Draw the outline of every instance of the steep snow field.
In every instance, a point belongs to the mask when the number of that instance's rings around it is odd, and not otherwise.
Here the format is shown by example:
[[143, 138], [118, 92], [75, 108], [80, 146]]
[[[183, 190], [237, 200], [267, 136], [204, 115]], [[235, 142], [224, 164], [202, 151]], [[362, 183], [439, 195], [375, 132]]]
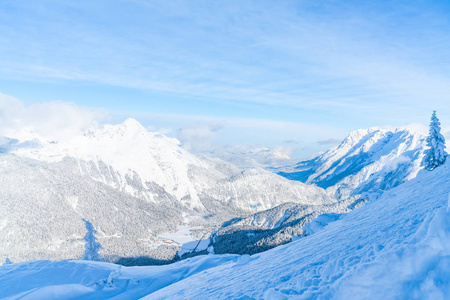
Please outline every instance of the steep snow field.
[[379, 199], [343, 216], [340, 220], [330, 223], [321, 231], [292, 243], [252, 257], [246, 265], [224, 265], [175, 284], [150, 296], [149, 299], [170, 299], [175, 297], [200, 298], [236, 298], [244, 296], [255, 298], [277, 296], [282, 299], [288, 296], [308, 299], [312, 298], [363, 299], [402, 298], [407, 299], [416, 298], [445, 299], [450, 293], [450, 211], [448, 205], [450, 172], [448, 163], [434, 172], [426, 172], [417, 178], [387, 192]]
[[386, 192], [378, 199], [333, 221], [328, 220], [323, 228], [315, 228], [315, 233], [269, 251], [251, 256], [223, 255], [210, 255], [193, 258], [170, 265], [158, 267], [121, 267], [112, 264], [77, 261], [50, 262], [40, 261], [5, 265], [0, 268], [0, 294], [7, 299], [102, 299], [106, 298], [119, 299], [139, 298], [148, 295], [144, 299], [373, 299], [446, 299], [450, 293], [450, 166], [448, 162], [432, 172], [420, 172], [416, 178]]

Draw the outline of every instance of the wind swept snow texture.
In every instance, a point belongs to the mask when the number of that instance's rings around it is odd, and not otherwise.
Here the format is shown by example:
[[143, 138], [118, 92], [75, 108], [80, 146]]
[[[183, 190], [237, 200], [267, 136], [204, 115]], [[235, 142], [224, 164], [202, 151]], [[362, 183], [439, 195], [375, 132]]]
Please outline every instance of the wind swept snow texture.
[[407, 129], [392, 131], [375, 127], [365, 130], [361, 129], [353, 132], [338, 146], [311, 160], [298, 163], [295, 167], [278, 173], [286, 178], [316, 185], [326, 189], [331, 194], [342, 199], [367, 192], [377, 192], [387, 190], [415, 177], [419, 171], [423, 155], [423, 149], [425, 145], [425, 137], [420, 133]]
[[165, 266], [121, 268], [110, 264], [90, 262], [51, 262], [45, 261], [13, 264], [0, 267], [0, 294], [13, 299], [29, 295], [29, 299], [85, 298], [94, 299], [112, 298], [121, 299], [137, 298], [147, 295], [145, 299], [447, 299], [450, 292], [450, 181], [450, 167], [448, 163], [432, 172], [422, 172], [414, 179], [386, 192], [382, 196], [326, 225], [313, 234], [290, 243], [253, 256], [219, 255], [200, 256]]
[[232, 255], [223, 255], [221, 256], [203, 256], [193, 260], [189, 259], [170, 265], [155, 267], [124, 267], [110, 263], [87, 261], [35, 261], [8, 265], [0, 268], [0, 299], [38, 300], [63, 299], [138, 299], [162, 288], [200, 272], [207, 270], [215, 266], [239, 261], [240, 256]]

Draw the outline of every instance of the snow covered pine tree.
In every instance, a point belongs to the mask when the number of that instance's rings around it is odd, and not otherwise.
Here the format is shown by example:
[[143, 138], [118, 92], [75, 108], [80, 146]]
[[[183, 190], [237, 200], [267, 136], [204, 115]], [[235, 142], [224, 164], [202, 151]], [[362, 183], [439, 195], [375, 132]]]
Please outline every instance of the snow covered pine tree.
[[436, 111], [433, 112], [431, 119], [430, 126], [429, 135], [426, 140], [429, 148], [424, 151], [425, 155], [422, 162], [426, 169], [431, 171], [444, 163], [448, 155], [445, 151], [445, 139], [441, 132], [440, 124], [439, 120], [436, 116]]
[[101, 244], [97, 241], [97, 239], [94, 234], [97, 233], [94, 228], [92, 224], [88, 221], [84, 219], [82, 220], [85, 222], [86, 230], [87, 230], [86, 234], [83, 239], [86, 241], [85, 248], [84, 256], [83, 259], [86, 260], [102, 261], [103, 260], [99, 254], [98, 252], [100, 248], [102, 248]]

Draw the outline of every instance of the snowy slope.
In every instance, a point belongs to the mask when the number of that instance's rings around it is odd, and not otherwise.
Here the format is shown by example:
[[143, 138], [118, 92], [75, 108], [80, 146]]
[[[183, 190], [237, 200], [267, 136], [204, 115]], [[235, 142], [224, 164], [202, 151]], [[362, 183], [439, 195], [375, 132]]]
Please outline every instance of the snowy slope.
[[[60, 161], [65, 157], [71, 157], [83, 161], [93, 162], [96, 168], [101, 170], [103, 164], [114, 169], [118, 176], [118, 182], [113, 182], [112, 187], [133, 192], [132, 187], [127, 183], [126, 176], [133, 177], [135, 172], [143, 182], [149, 181], [154, 182], [165, 189], [169, 193], [179, 199], [187, 195], [191, 196], [191, 205], [195, 207], [200, 205], [195, 189], [188, 177], [188, 171], [189, 165], [206, 166], [201, 160], [180, 147], [178, 141], [157, 133], [149, 132], [134, 119], [128, 119], [123, 123], [115, 126], [106, 124], [102, 129], [90, 131], [67, 142], [61, 143], [43, 143], [43, 148], [21, 148], [13, 152], [19, 156], [24, 156], [43, 161], [55, 162]], [[111, 182], [102, 174], [94, 178], [107, 184]]]
[[1, 299], [20, 299], [24, 300], [51, 299], [137, 299], [178, 281], [221, 264], [239, 261], [240, 257], [235, 255], [211, 256], [198, 257], [194, 260], [189, 259], [170, 265], [155, 267], [151, 266], [143, 267], [124, 267], [110, 263], [86, 261], [60, 261], [56, 262], [44, 261], [38, 261], [15, 264], [3, 265], [0, 269], [0, 291]]
[[399, 129], [392, 131], [376, 127], [368, 129], [354, 131], [338, 146], [333, 148], [311, 160], [299, 163], [294, 167], [278, 173], [287, 178], [317, 185], [326, 189], [329, 193], [341, 198], [363, 193], [389, 189], [415, 177], [419, 170], [425, 144], [424, 136], [419, 132], [408, 129]]
[[[161, 187], [169, 194], [190, 208], [202, 208], [203, 206], [199, 197], [199, 193], [217, 188], [217, 183], [222, 184], [223, 181], [234, 182], [233, 187], [238, 193], [234, 198], [228, 194], [219, 196], [220, 200], [227, 201], [231, 198], [238, 202], [238, 206], [245, 210], [252, 210], [256, 206], [263, 208], [273, 207], [272, 204], [259, 201], [248, 203], [240, 197], [247, 194], [235, 186], [245, 179], [245, 185], [260, 190], [262, 195], [272, 189], [272, 181], [276, 189], [280, 185], [293, 187], [297, 190], [286, 196], [292, 198], [300, 198], [307, 201], [312, 197], [316, 201], [330, 201], [319, 188], [302, 184], [294, 184], [261, 169], [243, 174], [240, 169], [232, 165], [216, 159], [199, 158], [182, 148], [178, 140], [156, 133], [149, 132], [134, 119], [127, 119], [124, 123], [117, 125], [106, 125], [101, 129], [90, 131], [67, 142], [44, 142], [41, 147], [21, 147], [12, 152], [18, 156], [32, 158], [40, 161], [55, 162], [61, 161], [67, 157], [74, 158], [80, 161], [80, 170], [82, 174], [88, 173], [93, 179], [109, 185], [114, 188], [127, 192], [135, 196], [145, 196], [129, 181], [138, 181], [134, 183], [139, 185], [151, 182]], [[148, 200], [156, 202], [150, 194]], [[94, 166], [85, 167], [86, 162]], [[280, 203], [286, 201], [280, 196]], [[265, 177], [263, 183], [259, 178]], [[257, 195], [251, 199], [259, 199]], [[243, 180], [236, 180], [237, 177]], [[270, 176], [270, 180], [265, 179]]]
[[[8, 138], [2, 139], [3, 145], [0, 155], [0, 225], [8, 234], [0, 235], [0, 260], [10, 257], [14, 262], [35, 259], [80, 259], [83, 249], [82, 237], [85, 231], [82, 218], [90, 221], [98, 232], [98, 239], [103, 246], [102, 253], [110, 262], [125, 257], [152, 257], [166, 262], [172, 260], [180, 246], [178, 242], [157, 237], [163, 232], [177, 232], [179, 226], [201, 226], [210, 227], [232, 218], [271, 208], [282, 203], [291, 202], [306, 204], [324, 204], [336, 202], [322, 188], [293, 181], [261, 169], [243, 171], [236, 167], [219, 159], [198, 157], [181, 148], [177, 140], [155, 133], [149, 132], [136, 121], [129, 119], [122, 124], [105, 126], [65, 141], [45, 141], [37, 136], [30, 141]], [[199, 237], [203, 235], [198, 229]]]
[[334, 220], [344, 213], [347, 213], [363, 205], [366, 201], [358, 197], [351, 197], [336, 203], [325, 205], [307, 205], [295, 203], [285, 203], [264, 211], [256, 213], [244, 218], [235, 218], [227, 222], [224, 222], [218, 230], [214, 231], [210, 238], [209, 251], [213, 251], [217, 254], [225, 254], [229, 253], [238, 254], [253, 254], [265, 251], [277, 246], [288, 243], [297, 238], [306, 234], [310, 234], [315, 229], [311, 230], [311, 225], [323, 226], [323, 220], [316, 224], [318, 220], [322, 218], [326, 215]]
[[82, 238], [86, 232], [82, 218], [89, 220], [94, 224], [100, 241], [103, 246], [102, 255], [113, 261], [124, 256], [133, 257], [141, 255], [152, 256], [156, 255], [151, 245], [159, 233], [171, 230], [184, 222], [182, 215], [183, 211], [177, 200], [166, 193], [161, 193], [157, 198], [162, 200], [157, 204], [128, 194], [80, 174], [77, 161], [69, 159], [56, 163], [49, 163], [7, 155], [0, 155], [0, 220], [0, 258], [10, 257], [13, 261], [23, 261], [35, 259], [65, 259], [82, 257], [84, 246]]
[[387, 192], [379, 199], [343, 216], [340, 220], [331, 223], [322, 230], [312, 235], [294, 242], [254, 256], [244, 265], [223, 265], [209, 271], [201, 273], [150, 295], [147, 299], [165, 299], [186, 298], [193, 299], [200, 297], [221, 299], [243, 297], [256, 298], [272, 296], [279, 299], [295, 298], [308, 299], [314, 298], [325, 299], [383, 299], [444, 299], [450, 293], [450, 259], [450, 210], [448, 202], [450, 190], [450, 165], [447, 164], [434, 172], [427, 172], [404, 184]]
[[448, 163], [432, 172], [422, 172], [414, 179], [386, 192], [379, 198], [356, 210], [342, 216], [313, 234], [269, 251], [251, 256], [211, 255], [194, 258], [163, 267], [120, 268], [111, 264], [83, 262], [33, 262], [0, 266], [0, 293], [12, 299], [54, 299], [63, 297], [74, 299], [88, 298], [93, 299], [111, 298], [118, 299], [137, 298], [147, 295], [146, 299], [445, 299], [450, 293], [450, 198], [450, 167]]
[[274, 229], [308, 216], [312, 219], [322, 214], [333, 213], [339, 213], [337, 214], [347, 213], [356, 208], [364, 205], [364, 201], [358, 197], [356, 198], [348, 198], [333, 204], [319, 205], [309, 205], [294, 203], [285, 203], [270, 209], [266, 210], [238, 219], [233, 222], [233, 226], [242, 226], [246, 225], [263, 229]]

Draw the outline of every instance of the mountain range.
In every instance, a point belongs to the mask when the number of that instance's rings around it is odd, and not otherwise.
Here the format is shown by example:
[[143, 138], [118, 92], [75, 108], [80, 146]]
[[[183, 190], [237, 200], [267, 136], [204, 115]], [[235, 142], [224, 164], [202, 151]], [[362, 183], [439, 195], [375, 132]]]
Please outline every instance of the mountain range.
[[153, 263], [173, 261], [180, 245], [159, 236], [164, 233], [175, 232], [181, 225], [193, 228], [190, 233], [195, 238], [203, 236], [205, 232], [227, 220], [271, 208], [283, 203], [290, 202], [302, 204], [329, 204], [338, 202], [320, 187], [289, 180], [261, 168], [242, 170], [229, 163], [219, 159], [196, 156], [183, 149], [178, 140], [148, 131], [135, 120], [129, 119], [122, 124], [105, 126], [64, 141], [47, 140], [37, 137], [23, 141], [10, 137], [1, 139], [0, 170], [0, 213], [1, 217], [0, 228], [5, 234], [0, 235], [0, 261], [8, 258], [15, 262], [36, 259], [74, 259], [82, 257], [85, 231], [83, 219], [90, 221], [97, 232], [98, 240], [103, 247], [100, 253], [108, 261], [116, 261], [129, 257], [146, 257]]
[[328, 194], [341, 199], [365, 193], [375, 193], [392, 188], [415, 177], [421, 168], [421, 164], [425, 142], [425, 136], [419, 132], [409, 129], [399, 129], [391, 130], [375, 127], [373, 128], [356, 130], [348, 135], [341, 144], [309, 160], [302, 161], [292, 166], [281, 168], [277, 170], [279, 174], [289, 179], [296, 180], [310, 184], [314, 184], [327, 190]]
[[[415, 177], [419, 171], [424, 147], [424, 136], [409, 129], [390, 130], [374, 128], [352, 132], [341, 144], [312, 159], [276, 169], [271, 167], [266, 170], [258, 166], [243, 170], [229, 162], [207, 155], [195, 155], [184, 149], [179, 141], [156, 132], [149, 132], [135, 120], [129, 119], [118, 125], [107, 125], [63, 141], [47, 140], [38, 136], [25, 140], [4, 137], [0, 139], [0, 183], [4, 188], [0, 190], [0, 215], [5, 216], [1, 219], [0, 228], [5, 234], [0, 237], [0, 261], [8, 258], [15, 262], [39, 259], [74, 259], [83, 257], [85, 228], [83, 218], [93, 224], [102, 248], [99, 253], [108, 261], [129, 264], [158, 264], [171, 262], [177, 259], [177, 253], [188, 238], [192, 240], [209, 239], [210, 250], [219, 253], [253, 254], [283, 244], [307, 233], [302, 228], [321, 214], [339, 214], [346, 213], [366, 203], [369, 199], [378, 197], [381, 193]], [[270, 151], [263, 150], [255, 155], [271, 156]], [[229, 247], [231, 242], [241, 244], [237, 248]], [[184, 232], [182, 237], [176, 236], [179, 231]]]
[[373, 198], [364, 206], [343, 215], [321, 215], [308, 229], [309, 234], [285, 245], [254, 255], [205, 255], [187, 259], [169, 265], [132, 268], [102, 262], [80, 261], [36, 261], [3, 265], [0, 269], [0, 294], [10, 299], [47, 299], [51, 298], [90, 299], [112, 298], [117, 299], [220, 299], [446, 299], [450, 291], [449, 279], [450, 235], [450, 170], [448, 162], [432, 171], [420, 171], [416, 177], [385, 192], [378, 199]]

